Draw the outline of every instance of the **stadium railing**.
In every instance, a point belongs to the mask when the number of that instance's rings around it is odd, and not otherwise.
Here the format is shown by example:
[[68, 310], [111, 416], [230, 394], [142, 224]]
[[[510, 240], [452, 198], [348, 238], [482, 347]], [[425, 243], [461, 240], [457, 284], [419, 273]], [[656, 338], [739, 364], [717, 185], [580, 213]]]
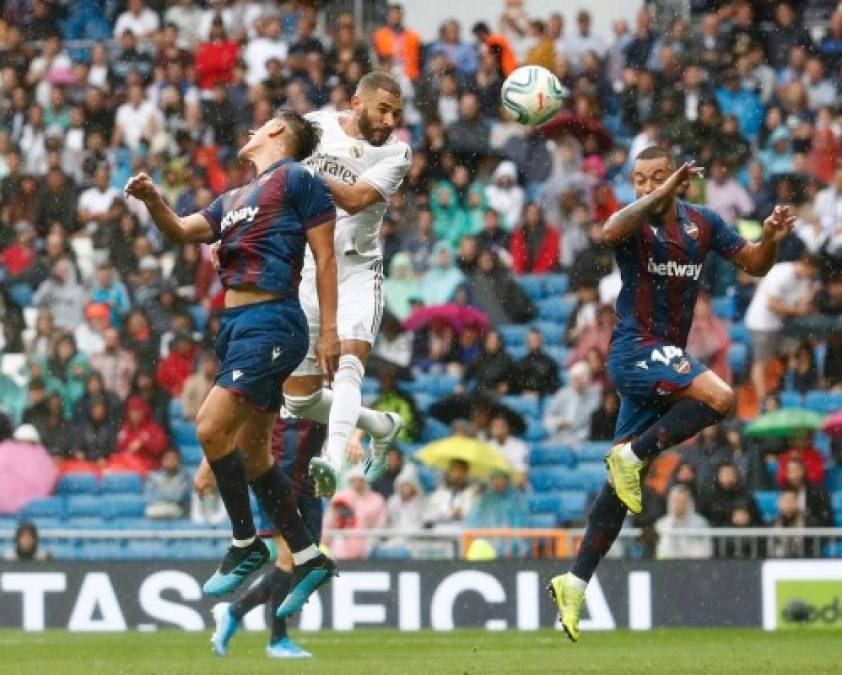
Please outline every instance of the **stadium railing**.
[[[464, 559], [478, 541], [490, 545], [493, 551], [484, 545], [484, 557], [515, 558], [571, 559], [574, 555], [585, 531], [579, 528], [553, 529], [500, 529], [488, 529], [395, 531], [383, 529], [360, 530], [354, 529], [326, 530], [324, 536], [330, 539], [349, 537], [367, 540], [371, 558]], [[681, 541], [694, 540], [710, 541], [712, 557], [753, 559], [771, 557], [842, 557], [842, 528], [690, 528], [663, 533], [659, 537], [674, 537]], [[90, 530], [45, 528], [39, 532], [39, 540], [46, 549], [64, 550], [61, 545], [90, 545], [92, 557], [109, 558], [107, 549], [97, 546], [106, 542], [123, 542], [135, 551], [142, 550], [142, 544], [178, 542], [178, 558], [190, 557], [191, 547], [183, 542], [196, 542], [195, 558], [214, 557], [230, 538], [230, 533], [221, 529], [104, 529]], [[645, 551], [654, 549], [653, 529], [624, 528], [608, 557], [631, 559], [648, 557]], [[13, 530], [0, 530], [0, 544], [13, 544]], [[156, 547], [155, 556], [169, 557], [167, 551]]]

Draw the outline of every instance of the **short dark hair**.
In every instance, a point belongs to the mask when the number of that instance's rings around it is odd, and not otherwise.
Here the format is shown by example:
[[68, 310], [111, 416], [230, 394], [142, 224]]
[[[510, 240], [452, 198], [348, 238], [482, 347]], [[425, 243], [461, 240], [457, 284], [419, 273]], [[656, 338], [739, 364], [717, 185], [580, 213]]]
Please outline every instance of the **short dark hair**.
[[650, 146], [639, 152], [634, 161], [660, 159], [667, 159], [670, 165], [674, 166], [675, 162], [673, 154], [669, 151], [664, 149], [659, 146]]
[[299, 113], [289, 110], [279, 112], [278, 117], [289, 127], [291, 136], [295, 139], [295, 151], [293, 156], [296, 161], [301, 161], [313, 154], [320, 141], [322, 133], [321, 127], [316, 123], [307, 119]]
[[358, 96], [361, 91], [373, 92], [379, 89], [382, 89], [395, 96], [402, 96], [402, 93], [399, 82], [393, 77], [387, 73], [374, 71], [366, 74], [359, 81], [357, 88]]

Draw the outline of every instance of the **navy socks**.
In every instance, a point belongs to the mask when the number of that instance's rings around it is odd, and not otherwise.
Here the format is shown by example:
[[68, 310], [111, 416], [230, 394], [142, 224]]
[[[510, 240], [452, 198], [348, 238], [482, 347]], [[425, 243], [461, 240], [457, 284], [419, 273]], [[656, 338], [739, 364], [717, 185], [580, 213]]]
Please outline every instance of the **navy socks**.
[[612, 486], [606, 482], [592, 504], [584, 537], [578, 554], [571, 571], [575, 576], [584, 581], [589, 581], [597, 567], [616, 539], [622, 527], [626, 514], [626, 507], [618, 498]]
[[238, 540], [246, 540], [253, 539], [256, 535], [250, 504], [245, 464], [239, 450], [234, 449], [231, 453], [217, 460], [208, 462], [215, 477], [219, 493], [227, 512], [232, 525], [233, 539]]
[[293, 493], [293, 485], [276, 461], [269, 470], [252, 481], [251, 486], [261, 506], [277, 529], [278, 533], [283, 536], [292, 552], [296, 553], [313, 545], [313, 540], [300, 515]]
[[637, 457], [643, 460], [649, 459], [655, 456], [663, 450], [676, 445], [691, 437], [700, 431], [721, 421], [724, 416], [703, 402], [691, 399], [682, 399], [675, 404], [656, 422], [632, 442], [631, 449]]

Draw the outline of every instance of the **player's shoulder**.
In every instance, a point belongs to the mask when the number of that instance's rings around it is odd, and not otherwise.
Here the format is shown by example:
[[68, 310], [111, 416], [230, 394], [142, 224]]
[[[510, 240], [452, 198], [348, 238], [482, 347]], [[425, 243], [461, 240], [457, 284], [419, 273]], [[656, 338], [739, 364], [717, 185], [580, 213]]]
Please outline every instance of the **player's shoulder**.
[[378, 149], [382, 152], [381, 158], [387, 157], [405, 161], [407, 165], [411, 162], [412, 156], [412, 151], [410, 145], [393, 135]]
[[705, 224], [712, 227], [721, 220], [720, 216], [712, 209], [709, 206], [681, 201], [680, 203], [687, 215], [697, 221], [697, 224]]

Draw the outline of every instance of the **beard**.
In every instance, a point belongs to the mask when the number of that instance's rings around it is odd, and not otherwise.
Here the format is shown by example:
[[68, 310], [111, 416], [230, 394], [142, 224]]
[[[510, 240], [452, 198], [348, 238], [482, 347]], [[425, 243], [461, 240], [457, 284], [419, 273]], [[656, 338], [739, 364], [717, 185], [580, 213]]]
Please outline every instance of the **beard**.
[[374, 146], [380, 146], [385, 143], [389, 136], [390, 130], [383, 128], [376, 128], [369, 115], [367, 108], [363, 107], [358, 120], [358, 126], [363, 136], [367, 142]]

